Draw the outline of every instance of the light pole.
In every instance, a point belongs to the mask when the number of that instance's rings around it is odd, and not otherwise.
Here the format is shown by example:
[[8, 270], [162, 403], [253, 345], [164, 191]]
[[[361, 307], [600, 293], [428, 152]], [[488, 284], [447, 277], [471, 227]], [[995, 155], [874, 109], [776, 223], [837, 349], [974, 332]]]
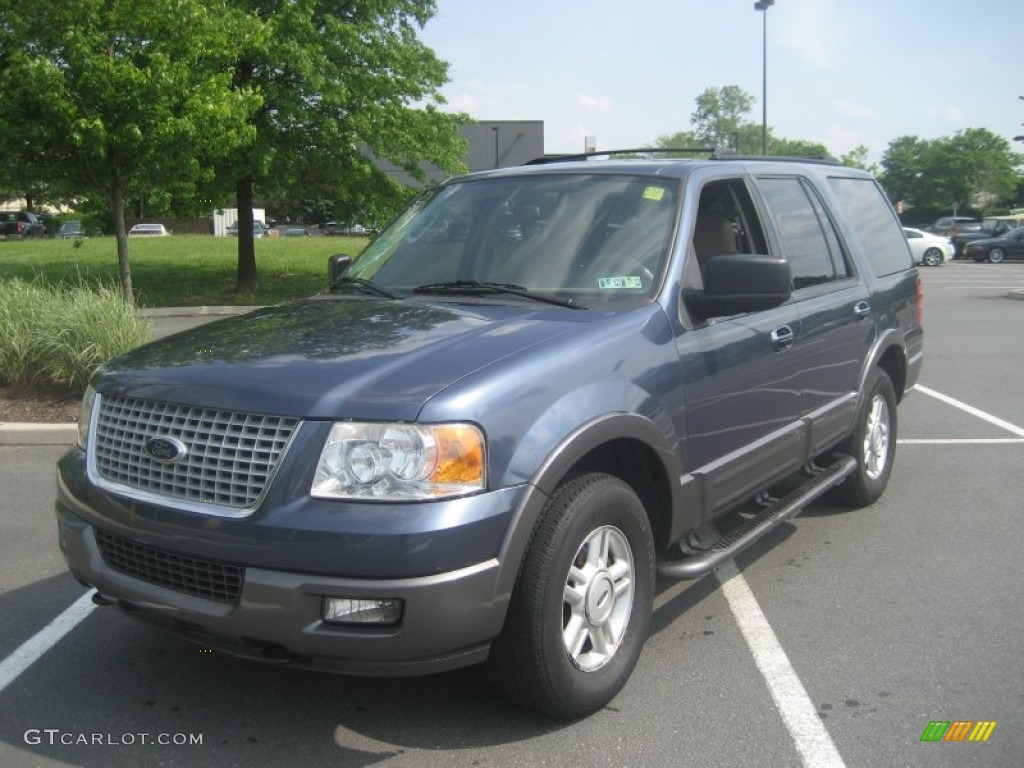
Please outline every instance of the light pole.
[[767, 155], [767, 30], [767, 9], [773, 5], [776, 0], [758, 0], [754, 4], [754, 10], [762, 12], [763, 26], [763, 49], [762, 72], [762, 155]]

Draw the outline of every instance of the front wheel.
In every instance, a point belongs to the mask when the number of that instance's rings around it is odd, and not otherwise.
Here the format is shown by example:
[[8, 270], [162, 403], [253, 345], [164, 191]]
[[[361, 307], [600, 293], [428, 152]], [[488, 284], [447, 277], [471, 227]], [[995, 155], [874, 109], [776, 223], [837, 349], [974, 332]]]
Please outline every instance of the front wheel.
[[885, 490], [894, 464], [897, 433], [897, 415], [895, 390], [889, 377], [882, 369], [875, 369], [867, 384], [866, 396], [859, 411], [857, 424], [853, 434], [838, 450], [853, 455], [857, 463], [856, 470], [833, 492], [836, 499], [855, 507], [867, 506], [878, 500]]
[[654, 588], [655, 556], [650, 524], [641, 501], [630, 487], [611, 475], [596, 473], [573, 477], [556, 490], [538, 523], [522, 565], [502, 634], [494, 643], [487, 663], [493, 684], [525, 707], [552, 717], [569, 719], [585, 716], [603, 707], [623, 688], [638, 661], [649, 630]]
[[992, 263], [1000, 263], [1004, 261], [1005, 255], [1003, 249], [998, 247], [990, 250], [988, 254], [988, 260]]
[[927, 249], [924, 253], [922, 259], [925, 266], [933, 267], [941, 265], [943, 261], [943, 253], [937, 248], [932, 247]]

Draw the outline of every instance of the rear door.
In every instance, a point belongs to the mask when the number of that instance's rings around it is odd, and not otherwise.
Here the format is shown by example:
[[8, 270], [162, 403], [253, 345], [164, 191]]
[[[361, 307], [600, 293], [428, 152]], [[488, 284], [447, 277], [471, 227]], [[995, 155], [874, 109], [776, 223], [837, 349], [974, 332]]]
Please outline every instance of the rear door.
[[793, 301], [800, 318], [801, 336], [796, 342], [799, 359], [800, 413], [808, 428], [808, 443], [811, 455], [815, 455], [840, 439], [853, 421], [861, 364], [874, 337], [873, 308], [865, 282], [855, 273], [852, 260], [840, 237], [831, 215], [809, 179], [792, 175], [758, 176], [757, 187], [765, 200], [771, 226], [791, 265], [794, 285]]

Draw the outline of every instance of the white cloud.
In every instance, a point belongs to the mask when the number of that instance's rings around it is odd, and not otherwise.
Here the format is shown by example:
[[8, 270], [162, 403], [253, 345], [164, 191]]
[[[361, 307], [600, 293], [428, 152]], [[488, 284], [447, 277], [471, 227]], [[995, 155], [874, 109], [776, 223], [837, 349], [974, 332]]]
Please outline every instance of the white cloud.
[[868, 109], [861, 105], [843, 100], [838, 100], [835, 105], [842, 116], [846, 117], [861, 120], [869, 121], [874, 119], [873, 113]]
[[476, 109], [478, 105], [477, 101], [472, 94], [463, 91], [455, 94], [446, 95], [446, 102], [451, 111], [458, 112], [473, 113]]
[[964, 122], [964, 115], [962, 111], [956, 107], [952, 106], [944, 106], [940, 107], [928, 107], [926, 111], [927, 115], [931, 118], [954, 124], [958, 124]]
[[869, 135], [856, 131], [852, 131], [841, 125], [832, 124], [827, 128], [826, 137], [823, 142], [836, 157], [846, 154], [861, 145], [867, 146], [872, 153], [878, 150], [877, 142]]
[[578, 103], [583, 107], [590, 110], [606, 112], [611, 110], [611, 103], [610, 99], [603, 97], [594, 97], [583, 93], [579, 93], [577, 99]]

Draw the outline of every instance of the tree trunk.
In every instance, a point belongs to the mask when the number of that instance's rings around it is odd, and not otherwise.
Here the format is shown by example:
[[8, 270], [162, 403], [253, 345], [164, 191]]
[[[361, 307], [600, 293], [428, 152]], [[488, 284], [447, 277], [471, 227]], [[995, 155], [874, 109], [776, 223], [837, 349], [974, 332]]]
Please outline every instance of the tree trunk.
[[236, 201], [238, 212], [238, 260], [236, 292], [244, 294], [254, 294], [258, 289], [258, 281], [253, 232], [253, 180], [251, 176], [246, 176], [238, 180], [236, 186]]
[[134, 306], [134, 298], [128, 247], [128, 239], [126, 231], [124, 215], [124, 191], [118, 184], [111, 193], [111, 204], [113, 210], [117, 248], [120, 281], [124, 302], [130, 306]]

